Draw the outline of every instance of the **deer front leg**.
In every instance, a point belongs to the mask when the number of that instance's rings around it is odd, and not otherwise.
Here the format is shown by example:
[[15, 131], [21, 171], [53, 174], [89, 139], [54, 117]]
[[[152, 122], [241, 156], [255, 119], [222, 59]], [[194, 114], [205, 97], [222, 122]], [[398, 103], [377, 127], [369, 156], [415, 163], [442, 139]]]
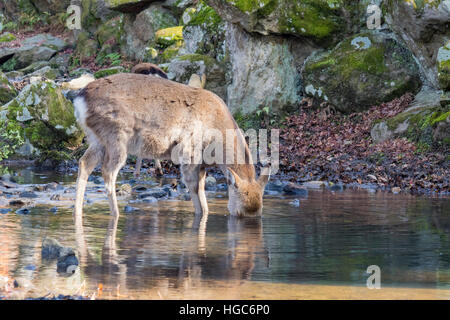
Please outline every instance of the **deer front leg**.
[[191, 196], [192, 201], [194, 205], [196, 215], [201, 215], [208, 214], [208, 206], [206, 198], [205, 189], [205, 183], [206, 173], [205, 168], [199, 165], [182, 165], [181, 168], [182, 173], [184, 182], [188, 188]]

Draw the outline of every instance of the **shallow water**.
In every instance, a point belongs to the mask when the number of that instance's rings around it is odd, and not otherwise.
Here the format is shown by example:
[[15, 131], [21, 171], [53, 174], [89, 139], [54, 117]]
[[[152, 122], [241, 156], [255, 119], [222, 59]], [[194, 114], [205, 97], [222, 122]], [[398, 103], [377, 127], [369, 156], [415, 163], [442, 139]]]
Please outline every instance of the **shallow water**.
[[[106, 201], [101, 197], [85, 207], [84, 230], [75, 230], [72, 218], [72, 209], [63, 206], [55, 213], [49, 211], [50, 206], [42, 205], [34, 207], [30, 215], [0, 214], [0, 275], [19, 280], [21, 287], [12, 291], [7, 298], [39, 297], [50, 293], [95, 295], [107, 299], [358, 299], [450, 299], [450, 202], [448, 197], [435, 198], [353, 190], [334, 192], [327, 190], [310, 190], [307, 198], [300, 198], [300, 208], [288, 204], [295, 198], [265, 197], [263, 219], [234, 219], [227, 216], [226, 199], [210, 194], [209, 203], [211, 212], [207, 219], [195, 219], [190, 201], [168, 200], [154, 204], [132, 203], [139, 210], [122, 214], [118, 222], [110, 219]], [[44, 237], [51, 237], [80, 251], [80, 267], [73, 276], [63, 276], [57, 273], [55, 263], [41, 262], [41, 244]], [[56, 180], [72, 187], [74, 176], [64, 178], [47, 173], [36, 174], [29, 171], [22, 171], [18, 180], [22, 183], [46, 183]], [[370, 290], [365, 286], [369, 274], [365, 272], [369, 265], [378, 265], [381, 269], [381, 290]], [[121, 199], [120, 204], [122, 209], [130, 199]]]

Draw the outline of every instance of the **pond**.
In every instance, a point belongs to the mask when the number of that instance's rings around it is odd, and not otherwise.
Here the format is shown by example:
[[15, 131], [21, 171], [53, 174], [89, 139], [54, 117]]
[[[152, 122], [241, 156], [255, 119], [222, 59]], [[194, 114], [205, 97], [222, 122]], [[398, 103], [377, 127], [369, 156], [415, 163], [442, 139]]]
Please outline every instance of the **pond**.
[[[84, 229], [75, 231], [70, 204], [74, 201], [69, 197], [56, 211], [48, 209], [55, 206], [43, 199], [26, 215], [13, 213], [0, 214], [0, 275], [19, 280], [20, 285], [9, 298], [41, 297], [49, 293], [70, 295], [75, 294], [93, 295], [101, 299], [373, 299], [450, 299], [450, 202], [448, 197], [424, 197], [354, 189], [340, 191], [322, 190], [310, 190], [307, 197], [299, 198], [300, 206], [292, 206], [293, 197], [265, 196], [262, 219], [232, 219], [227, 214], [226, 194], [209, 193], [210, 214], [207, 218], [195, 219], [190, 201], [164, 200], [153, 203], [133, 202], [131, 198], [120, 198], [121, 215], [118, 221], [109, 217], [109, 208], [102, 187], [89, 182], [88, 197], [92, 199], [84, 208]], [[57, 274], [55, 262], [41, 261], [41, 245], [44, 237], [50, 237], [79, 251], [80, 267], [70, 276]], [[74, 186], [75, 175], [66, 176], [22, 170], [16, 180], [21, 184], [41, 184], [56, 181], [69, 190]], [[381, 289], [367, 289], [366, 282], [370, 274], [365, 271], [371, 265], [379, 265], [381, 273]], [[124, 213], [124, 206], [131, 202], [135, 210]]]

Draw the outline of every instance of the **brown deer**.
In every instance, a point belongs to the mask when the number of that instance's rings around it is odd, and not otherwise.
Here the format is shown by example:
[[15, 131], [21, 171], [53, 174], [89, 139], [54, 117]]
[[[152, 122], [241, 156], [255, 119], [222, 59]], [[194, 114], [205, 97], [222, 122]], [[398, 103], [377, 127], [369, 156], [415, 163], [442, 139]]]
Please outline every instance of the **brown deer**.
[[[137, 74], [118, 74], [97, 80], [89, 84], [74, 101], [75, 113], [78, 121], [85, 131], [89, 143], [89, 147], [79, 162], [75, 208], [75, 222], [81, 223], [83, 200], [88, 177], [97, 164], [101, 163], [102, 171], [111, 211], [114, 216], [119, 215], [115, 189], [118, 172], [125, 163], [128, 154], [141, 154], [147, 158], [170, 159], [175, 149], [185, 151], [192, 147], [190, 143], [192, 137], [213, 128], [225, 136], [232, 132], [233, 148], [224, 148], [224, 154], [228, 160], [227, 152], [232, 154], [235, 161], [229, 164], [219, 163], [208, 164], [179, 161], [183, 179], [190, 192], [196, 214], [208, 214], [208, 208], [205, 191], [206, 166], [217, 164], [227, 179], [229, 194], [228, 208], [232, 216], [261, 216], [263, 202], [263, 192], [269, 178], [268, 170], [257, 179], [250, 151], [244, 138], [226, 105], [218, 96], [206, 90], [192, 87], [165, 79]], [[239, 162], [237, 143], [244, 147], [245, 161]], [[212, 136], [209, 141], [205, 138], [200, 146], [203, 150], [213, 143]]]

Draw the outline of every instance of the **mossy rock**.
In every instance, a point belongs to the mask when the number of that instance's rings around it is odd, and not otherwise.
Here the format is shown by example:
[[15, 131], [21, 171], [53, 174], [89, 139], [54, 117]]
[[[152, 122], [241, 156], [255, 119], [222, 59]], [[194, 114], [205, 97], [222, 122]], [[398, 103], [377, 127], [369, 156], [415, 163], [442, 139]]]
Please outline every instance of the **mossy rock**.
[[123, 30], [123, 21], [122, 17], [116, 17], [111, 19], [100, 25], [95, 34], [95, 36], [99, 44], [99, 47], [101, 47], [106, 43], [112, 43], [119, 44]]
[[115, 66], [117, 67], [113, 67], [105, 69], [100, 70], [94, 73], [94, 77], [97, 79], [120, 73], [124, 72], [125, 70], [124, 68], [120, 66]]
[[0, 37], [0, 43], [6, 42], [10, 42], [15, 40], [17, 38], [14, 35], [8, 32], [1, 34]]
[[208, 55], [219, 61], [223, 61], [226, 59], [226, 55], [224, 43], [225, 39], [226, 24], [212, 7], [208, 6], [205, 1], [199, 1], [196, 7], [187, 9], [183, 16], [185, 27], [183, 30], [183, 36], [185, 43], [183, 50], [182, 50], [184, 54], [197, 54]]
[[183, 41], [183, 26], [178, 26], [176, 27], [172, 27], [158, 30], [155, 35], [156, 43], [164, 47], [167, 47], [174, 44], [179, 41]]
[[360, 20], [359, 17], [364, 15], [365, 11], [353, 1], [339, 0], [304, 0], [300, 1], [284, 0], [211, 0], [207, 2], [220, 14], [222, 18], [233, 23], [238, 23], [246, 30], [250, 32], [257, 32], [265, 35], [270, 34], [276, 34], [291, 35], [304, 38], [308, 38], [320, 43], [329, 43], [341, 37], [341, 34], [346, 33], [353, 29], [353, 20]]
[[151, 3], [155, 1], [153, 0], [105, 0], [105, 2], [110, 9], [125, 13], [138, 13], [146, 8]]
[[0, 104], [4, 104], [10, 101], [15, 98], [18, 94], [17, 90], [15, 88], [9, 81], [7, 77], [1, 71], [0, 74]]
[[315, 98], [320, 102], [328, 102], [340, 111], [347, 113], [362, 111], [380, 103], [389, 101], [408, 92], [417, 93], [421, 86], [421, 82], [418, 66], [411, 53], [393, 38], [387, 35], [376, 32], [370, 32], [356, 35], [346, 39], [340, 43], [332, 50], [314, 55], [307, 60], [302, 71], [303, 83], [306, 94]]
[[74, 114], [74, 109], [72, 103], [65, 98], [60, 88], [51, 80], [37, 81], [26, 86], [15, 99], [11, 101], [0, 109], [0, 122], [7, 125], [2, 126], [3, 130], [8, 130], [7, 135], [18, 134], [22, 141], [27, 141], [23, 148], [16, 148], [15, 152], [17, 156], [24, 156], [33, 158], [45, 153], [62, 151], [63, 152], [80, 145], [83, 137], [83, 132], [78, 126]]
[[439, 49], [437, 58], [438, 78], [441, 88], [446, 91], [450, 91], [450, 40], [447, 44]]
[[74, 54], [77, 57], [82, 61], [89, 58], [94, 57], [97, 53], [99, 48], [98, 46], [98, 42], [87, 32], [83, 32], [79, 34], [77, 41], [77, 45]]
[[450, 148], [450, 104], [444, 107], [439, 105], [437, 106], [432, 106], [416, 108], [411, 108], [403, 112], [392, 118], [376, 123], [371, 132], [371, 136], [376, 143], [388, 140], [389, 139], [399, 137], [404, 137], [418, 144], [424, 151], [436, 148]]

